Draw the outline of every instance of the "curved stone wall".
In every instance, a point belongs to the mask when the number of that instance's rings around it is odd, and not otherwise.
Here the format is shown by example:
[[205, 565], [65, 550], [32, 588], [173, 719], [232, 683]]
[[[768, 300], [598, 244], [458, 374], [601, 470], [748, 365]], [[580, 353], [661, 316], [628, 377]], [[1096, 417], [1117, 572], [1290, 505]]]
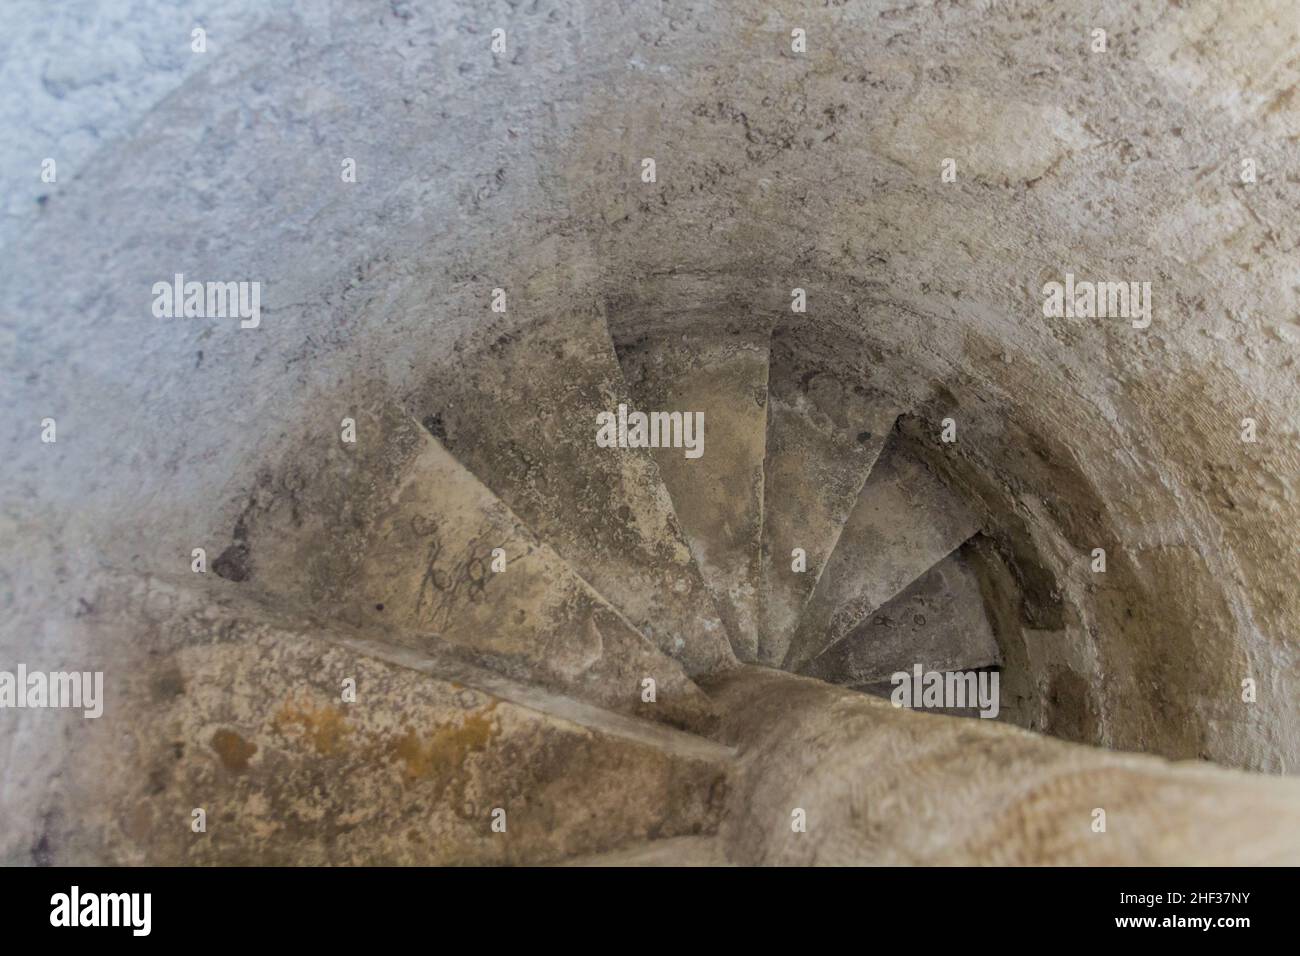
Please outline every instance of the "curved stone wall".
[[[372, 398], [417, 398], [433, 374], [451, 375], [513, 329], [599, 312], [615, 327], [682, 314], [696, 321], [797, 323], [801, 345], [843, 386], [868, 378], [914, 409], [901, 428], [986, 514], [988, 599], [1005, 617], [1004, 652], [1019, 665], [1020, 722], [1086, 742], [1287, 773], [1300, 761], [1297, 427], [1299, 308], [1296, 249], [1297, 25], [1285, 0], [1181, 8], [1163, 3], [901, 5], [888, 0], [859, 6], [522, 4], [346, 5], [310, 22], [287, 13], [230, 44], [31, 210], [25, 235], [7, 245], [0, 308], [6, 426], [4, 648], [76, 658], [59, 615], [76, 616], [98, 567], [174, 572], [200, 542], [219, 552], [258, 483], [307, 450], [298, 439]], [[263, 282], [261, 326], [152, 316], [150, 287], [178, 272], [200, 279]], [[1069, 273], [1083, 280], [1151, 283], [1152, 322], [1043, 316], [1043, 285]], [[37, 441], [43, 416], [60, 422], [56, 449]], [[509, 290], [509, 311], [490, 312], [492, 288]], [[935, 440], [944, 417], [957, 422], [956, 444]], [[489, 33], [506, 29], [508, 54], [490, 53]], [[807, 291], [807, 313], [790, 313], [791, 289]], [[1105, 575], [1090, 570], [1095, 547], [1107, 549]], [[807, 53], [791, 52], [794, 28], [806, 30]], [[1106, 30], [1107, 51], [1092, 53], [1093, 29]], [[346, 158], [358, 163], [355, 184], [339, 176]], [[656, 182], [642, 181], [643, 158], [655, 159]], [[1255, 442], [1242, 442], [1244, 418], [1256, 421]], [[1248, 677], [1259, 699], [1241, 700]]]

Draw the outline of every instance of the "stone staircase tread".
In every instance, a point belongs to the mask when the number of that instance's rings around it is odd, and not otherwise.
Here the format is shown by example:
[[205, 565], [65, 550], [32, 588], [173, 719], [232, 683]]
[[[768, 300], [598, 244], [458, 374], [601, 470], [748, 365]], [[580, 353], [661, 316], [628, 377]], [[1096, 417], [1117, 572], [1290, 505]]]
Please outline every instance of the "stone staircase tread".
[[738, 659], [754, 660], [757, 652], [756, 617], [763, 500], [763, 467], [766, 426], [768, 339], [767, 329], [722, 324], [696, 327], [686, 332], [673, 328], [644, 331], [629, 340], [615, 336], [615, 347], [637, 411], [703, 413], [705, 441], [701, 457], [689, 459], [681, 448], [658, 448], [652, 452], [693, 555], [714, 597]]
[[653, 458], [644, 450], [596, 447], [596, 416], [629, 399], [601, 312], [566, 309], [499, 338], [490, 335], [466, 344], [457, 366], [434, 373], [411, 397], [410, 410], [471, 471], [642, 633], [693, 674], [735, 665], [728, 638], [692, 556]]
[[[62, 783], [49, 812], [75, 823], [75, 844], [58, 821], [50, 831], [54, 862], [183, 865], [354, 865], [549, 864], [663, 838], [714, 831], [734, 752], [713, 741], [508, 680], [456, 661], [454, 646], [430, 653], [354, 635], [346, 624], [288, 610], [284, 600], [209, 576], [184, 585], [136, 576], [107, 581], [88, 598], [95, 611], [68, 624], [104, 659], [109, 707], [61, 769]], [[207, 814], [205, 837], [168, 822], [199, 799]], [[506, 814], [507, 834], [493, 830], [497, 811]], [[137, 702], [129, 713], [112, 707], [123, 698]]]
[[[394, 405], [357, 413], [357, 446], [332, 453], [323, 468], [302, 479], [297, 497], [313, 504], [314, 523], [295, 528], [291, 509], [276, 507], [255, 513], [244, 520], [244, 541], [257, 566], [258, 585], [300, 603], [326, 609], [354, 627], [393, 631], [418, 646], [434, 638], [469, 649], [509, 673], [528, 674], [536, 683], [610, 708], [682, 726], [705, 728], [715, 719], [709, 701], [674, 660], [645, 638], [424, 428]], [[643, 701], [643, 680], [654, 680], [654, 701]]]
[[861, 622], [972, 536], [980, 528], [977, 516], [935, 475], [893, 441], [881, 455], [860, 493], [820, 581], [804, 609], [796, 635], [785, 658], [786, 668], [797, 670], [852, 631]]
[[[815, 588], [856, 500], [898, 416], [896, 403], [863, 380], [850, 382], [818, 361], [796, 353], [791, 344], [799, 329], [774, 331], [769, 387], [759, 629], [759, 661], [779, 667], [797, 629], [802, 609]], [[806, 569], [800, 573], [792, 569], [792, 552], [797, 546], [806, 554]]]
[[977, 578], [959, 554], [950, 554], [863, 621], [855, 629], [800, 670], [800, 674], [847, 686], [878, 684], [899, 671], [910, 673], [917, 663], [926, 671], [964, 671], [1001, 664], [999, 648], [985, 612]]

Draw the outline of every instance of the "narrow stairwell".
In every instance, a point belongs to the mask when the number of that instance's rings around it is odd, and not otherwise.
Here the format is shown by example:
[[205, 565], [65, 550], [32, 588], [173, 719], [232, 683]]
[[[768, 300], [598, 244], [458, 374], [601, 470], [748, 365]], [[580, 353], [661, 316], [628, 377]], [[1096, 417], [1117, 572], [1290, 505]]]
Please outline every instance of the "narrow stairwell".
[[[193, 845], [170, 838], [134, 850], [104, 821], [54, 835], [72, 858], [117, 862], [573, 863], [577, 865], [719, 865], [736, 862], [846, 862], [856, 857], [770, 837], [790, 821], [752, 819], [751, 802], [793, 801], [795, 815], [826, 798], [770, 791], [799, 784], [779, 774], [753, 776], [779, 748], [749, 713], [767, 694], [794, 734], [839, 740], [836, 713], [866, 729], [874, 718], [869, 698], [891, 695], [897, 673], [986, 676], [1008, 665], [977, 569], [988, 549], [972, 547], [985, 519], [932, 467], [935, 448], [913, 448], [894, 423], [903, 404], [876, 387], [854, 387], [799, 351], [797, 330], [711, 323], [696, 315], [611, 336], [595, 313], [539, 321], [522, 331], [466, 341], [458, 374], [439, 371], [420, 390], [354, 410], [351, 442], [322, 425], [256, 479], [205, 591], [160, 579], [136, 579], [98, 598], [98, 617], [80, 623], [108, 653], [143, 619], [182, 636], [149, 670], [167, 669], [166, 688], [144, 728], [153, 783], [119, 782], [140, 808], [134, 832], [152, 834], [165, 801], [201, 784], [226, 837]], [[596, 422], [621, 403], [633, 410], [702, 415], [701, 455], [676, 447], [602, 447]], [[952, 717], [990, 718], [972, 700], [942, 705]], [[321, 797], [322, 782], [342, 773], [368, 780]], [[185, 693], [187, 687], [236, 686], [236, 699]], [[857, 691], [861, 706], [811, 689], [830, 684]], [[76, 773], [66, 801], [88, 793], [93, 779]], [[273, 848], [228, 833], [265, 832], [277, 832]], [[895, 850], [874, 847], [865, 862], [898, 861]], [[909, 746], [895, 741], [885, 752], [895, 763]], [[178, 737], [171, 758], [158, 742]], [[932, 859], [912, 846], [904, 859]]]
[[[366, 792], [375, 807], [345, 831], [321, 831], [295, 811], [273, 853], [242, 840], [210, 841], [199, 852], [165, 841], [148, 858], [213, 862], [560, 862], [726, 863], [719, 825], [738, 751], [713, 739], [722, 714], [700, 681], [715, 681], [742, 662], [777, 661], [825, 680], [868, 691], [914, 661], [942, 670], [995, 666], [1001, 661], [970, 572], [953, 553], [977, 522], [891, 435], [896, 405], [873, 390], [853, 388], [801, 361], [792, 330], [685, 315], [611, 335], [595, 312], [537, 321], [510, 334], [470, 333], [458, 369], [435, 371], [417, 391], [352, 409], [352, 442], [320, 422], [257, 476], [203, 592], [157, 578], [127, 586], [131, 599], [104, 596], [93, 628], [108, 649], [143, 615], [186, 636], [218, 628], [223, 638], [174, 652], [169, 681], [180, 689], [219, 679], [244, 686], [238, 704], [180, 694], [165, 701], [157, 715], [180, 729], [179, 760], [151, 757], [166, 783], [152, 796], [130, 784], [134, 799], [152, 807], [202, 770], [201, 753], [214, 750], [221, 770], [204, 784], [221, 797], [223, 824], [258, 828], [291, 805], [310, 805], [313, 782], [367, 764], [391, 783]], [[582, 786], [604, 787], [590, 759], [637, 776], [650, 751], [657, 770], [694, 789], [693, 809], [670, 820], [594, 797], [608, 826], [582, 835], [565, 828], [578, 792], [555, 788], [571, 772], [596, 775]], [[701, 415], [700, 455], [681, 447], [599, 447], [597, 418], [622, 403], [632, 410]], [[504, 811], [521, 830], [549, 819], [550, 837], [504, 849], [468, 836], [469, 821], [491, 811]], [[418, 840], [395, 830], [364, 852], [357, 841], [376, 827], [405, 827], [417, 805], [463, 803]], [[99, 860], [138, 859], [101, 830], [90, 842]], [[394, 708], [358, 721], [352, 703], [378, 693]], [[332, 702], [329, 683], [347, 674], [354, 697]], [[574, 735], [588, 740], [582, 761], [562, 757]], [[334, 796], [314, 812], [355, 817]], [[315, 659], [334, 677], [293, 676]], [[769, 558], [805, 548], [807, 566]], [[469, 708], [419, 703], [431, 694]], [[253, 686], [239, 672], [261, 660]]]
[[[841, 381], [799, 350], [799, 328], [781, 324], [762, 331], [688, 315], [610, 335], [594, 313], [538, 322], [522, 332], [467, 341], [458, 375], [434, 374], [415, 395], [358, 412], [355, 445], [312, 436], [330, 447], [319, 468], [265, 476], [240, 515], [223, 577], [261, 606], [278, 606], [285, 622], [333, 620], [318, 637], [379, 667], [413, 672], [525, 707], [543, 727], [580, 725], [593, 734], [662, 750], [665, 761], [702, 759], [718, 771], [696, 816], [648, 834], [625, 828], [521, 851], [520, 862], [718, 864], [730, 859], [719, 816], [744, 746], [712, 741], [721, 715], [711, 690], [742, 662], [763, 662], [869, 694], [888, 695], [895, 672], [994, 672], [1005, 663], [964, 543], [981, 529], [976, 513], [892, 429], [901, 405], [882, 390]], [[701, 455], [690, 457], [684, 447], [600, 447], [596, 441], [598, 417], [623, 403], [633, 410], [702, 415]], [[291, 764], [314, 759], [283, 736], [285, 722], [309, 705], [285, 703], [269, 732], [264, 718], [235, 732], [251, 767], [259, 751]], [[434, 770], [456, 789], [482, 749], [497, 747], [495, 730], [456, 755], [393, 750], [399, 765]], [[523, 804], [515, 825], [565, 812], [497, 768], [496, 783], [481, 777], [481, 800]], [[479, 718], [467, 714], [445, 726], [472, 737]], [[445, 860], [445, 847], [431, 856], [407, 847], [404, 859]], [[461, 843], [464, 862], [497, 859]], [[293, 717], [313, 734], [320, 715]], [[784, 559], [802, 548], [806, 562]]]
[[[975, 515], [890, 433], [896, 406], [875, 392], [847, 387], [799, 359], [796, 333], [686, 316], [611, 337], [590, 315], [538, 323], [530, 332], [491, 340], [454, 378], [437, 377], [404, 408], [395, 401], [357, 416], [357, 446], [334, 442], [322, 467], [269, 482], [295, 494], [249, 502], [235, 530], [246, 576], [258, 589], [417, 649], [431, 639], [463, 649], [499, 672], [607, 708], [689, 729], [707, 729], [717, 714], [692, 679], [747, 662], [784, 657], [784, 667], [850, 686], [876, 685], [916, 662], [946, 671], [994, 666], [1001, 660], [972, 574], [952, 553], [979, 528]], [[597, 418], [621, 402], [633, 411], [697, 417], [702, 426], [696, 458], [683, 447], [598, 447]], [[807, 565], [761, 558], [796, 548], [815, 556]], [[907, 632], [887, 633], [906, 614]]]
[[[0, 508], [0, 680], [18, 668], [103, 674], [106, 708], [93, 720], [59, 708], [0, 707], [0, 863], [267, 864], [1300, 863], [1299, 589], [1295, 246], [1296, 29], [1286, 0], [1261, 0], [1219, 17], [1212, 4], [882, 3], [765, 5], [274, 3], [192, 56], [173, 4], [142, 0], [110, 48], [103, 25], [60, 16], [68, 45], [45, 49], [39, 12], [1, 49], [32, 73], [4, 116], [28, 115], [39, 151], [5, 122], [20, 187], [7, 196], [0, 315], [6, 497]], [[1001, 707], [891, 705], [902, 673], [991, 689]], [[217, 291], [260, 289], [257, 315], [205, 314]], [[625, 415], [662, 415], [670, 441], [637, 441]], [[1102, 286], [1131, 292], [1132, 315], [1098, 315]], [[1060, 295], [1076, 279], [1097, 295], [1075, 316]], [[102, 99], [103, 124], [73, 115]], [[1091, 827], [1104, 807], [1114, 840]]]

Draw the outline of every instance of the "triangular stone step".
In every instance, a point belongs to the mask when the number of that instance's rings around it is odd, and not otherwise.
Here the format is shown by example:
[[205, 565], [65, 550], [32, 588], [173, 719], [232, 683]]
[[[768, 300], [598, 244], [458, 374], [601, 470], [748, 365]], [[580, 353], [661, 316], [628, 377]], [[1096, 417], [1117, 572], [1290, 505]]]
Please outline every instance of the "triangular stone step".
[[735, 665], [727, 636], [688, 547], [655, 462], [645, 450], [597, 447], [597, 414], [614, 411], [629, 399], [603, 318], [596, 310], [571, 311], [498, 335], [463, 343], [458, 365], [435, 374], [410, 400], [415, 416], [588, 582], [652, 641], [693, 674]]
[[560, 866], [573, 867], [723, 867], [731, 865], [727, 860], [721, 841], [715, 834], [701, 836], [687, 836], [653, 840], [602, 854], [587, 856], [564, 861]]
[[767, 330], [705, 321], [685, 322], [685, 330], [670, 321], [657, 328], [640, 328], [627, 338], [615, 332], [615, 345], [637, 412], [703, 413], [705, 441], [697, 458], [686, 457], [685, 448], [660, 448], [652, 451], [690, 547], [707, 585], [712, 589], [738, 658], [753, 662], [757, 652], [757, 591], [762, 520], [768, 353]]
[[[1000, 697], [995, 696], [995, 700], [999, 700], [997, 713], [991, 710], [983, 714], [975, 688], [966, 683], [964, 692], [971, 703], [967, 706], [958, 707], [914, 705], [910, 708], [925, 713], [939, 714], [948, 717], [983, 719], [995, 719], [1001, 712]], [[866, 683], [845, 685], [856, 691], [883, 699], [893, 699], [899, 685], [890, 680], [878, 680]], [[958, 675], [963, 682], [968, 682], [972, 673], [978, 678], [978, 673], [984, 671], [998, 671], [997, 667], [990, 665], [976, 668], [972, 667], [947, 670], [939, 669], [934, 670], [946, 682], [950, 679], [950, 675]]]
[[[56, 764], [38, 768], [46, 795], [24, 820], [23, 859], [30, 859], [31, 833], [45, 833], [57, 865], [404, 865], [544, 864], [715, 831], [735, 751], [710, 740], [516, 683], [436, 655], [353, 637], [345, 626], [322, 615], [287, 614], [284, 600], [263, 600], [210, 575], [189, 575], [183, 588], [159, 579], [118, 578], [89, 596], [96, 613], [70, 619], [66, 627], [93, 656], [85, 663], [105, 672], [103, 717], [81, 724]], [[206, 834], [175, 826], [178, 806], [187, 824], [195, 806], [206, 809]]]
[[[851, 381], [798, 345], [803, 329], [801, 323], [779, 326], [773, 331], [769, 377], [759, 622], [759, 661], [779, 667], [796, 631], [801, 612], [824, 569], [858, 495], [890, 433], [898, 413], [893, 402], [874, 390], [865, 379]], [[805, 571], [794, 570], [794, 548], [804, 551]]]
[[[262, 561], [260, 585], [330, 609], [349, 623], [420, 647], [425, 634], [476, 653], [481, 661], [544, 686], [614, 710], [694, 728], [706, 726], [713, 716], [707, 699], [676, 662], [647, 640], [429, 433], [394, 407], [373, 415], [358, 415], [356, 447], [334, 449], [301, 493], [319, 501], [337, 496], [337, 484], [366, 490], [334, 511], [310, 508], [322, 525], [300, 532], [273, 515], [246, 524], [246, 544]], [[329, 553], [328, 572], [303, 580], [297, 569], [309, 569]], [[654, 701], [643, 701], [646, 679], [653, 680]]]
[[784, 664], [787, 669], [797, 670], [854, 630], [861, 622], [974, 534], [980, 526], [975, 514], [927, 468], [892, 442], [882, 454], [860, 493], [815, 590], [805, 608]]
[[985, 611], [977, 577], [959, 552], [946, 557], [895, 597], [872, 613], [849, 634], [800, 670], [802, 674], [841, 685], [857, 686], [887, 681], [896, 672], [910, 672], [919, 663], [925, 671], [973, 670], [1000, 664], [999, 648]]

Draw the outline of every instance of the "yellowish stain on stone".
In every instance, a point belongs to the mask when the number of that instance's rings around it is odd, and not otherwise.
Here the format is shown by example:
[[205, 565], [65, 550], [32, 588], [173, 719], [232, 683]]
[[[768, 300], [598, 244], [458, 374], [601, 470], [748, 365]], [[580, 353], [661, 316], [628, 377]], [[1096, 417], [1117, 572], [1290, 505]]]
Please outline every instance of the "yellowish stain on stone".
[[390, 754], [403, 762], [404, 775], [408, 781], [423, 779], [440, 779], [457, 773], [470, 754], [484, 751], [494, 737], [500, 734], [500, 726], [491, 716], [498, 703], [494, 702], [479, 712], [467, 715], [459, 724], [442, 724], [434, 728], [431, 734], [424, 736], [409, 729], [391, 745]]
[[210, 743], [225, 768], [236, 773], [246, 771], [250, 759], [258, 749], [256, 744], [247, 741], [236, 732], [223, 728], [213, 734]]
[[310, 699], [304, 698], [300, 700], [288, 700], [281, 707], [273, 719], [272, 727], [276, 732], [285, 733], [292, 729], [302, 734], [320, 755], [333, 755], [341, 750], [351, 730], [341, 709], [336, 706], [315, 706]]

